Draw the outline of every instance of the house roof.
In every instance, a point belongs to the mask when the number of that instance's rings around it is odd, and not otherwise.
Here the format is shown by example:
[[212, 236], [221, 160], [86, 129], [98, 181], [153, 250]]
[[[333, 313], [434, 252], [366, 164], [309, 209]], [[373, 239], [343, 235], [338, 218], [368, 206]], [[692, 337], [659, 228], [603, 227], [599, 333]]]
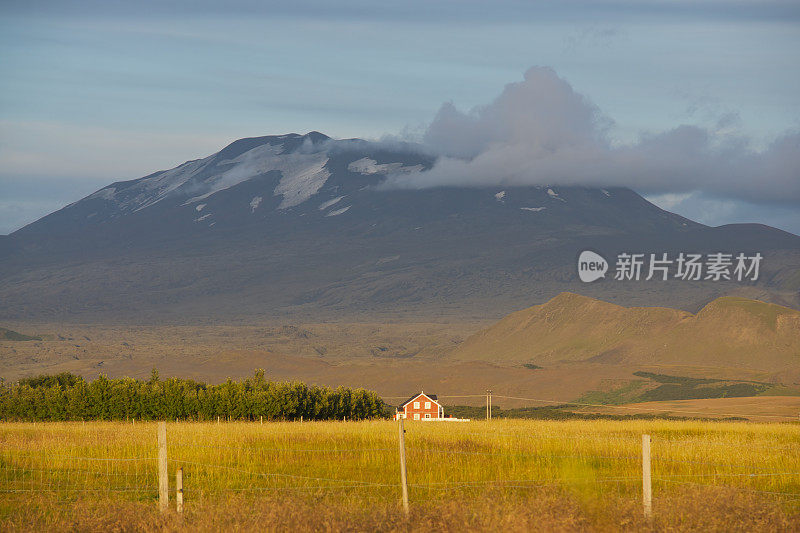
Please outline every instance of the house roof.
[[400, 404], [399, 408], [402, 408], [409, 403], [420, 396], [423, 395], [434, 401], [438, 402], [438, 398], [436, 394], [430, 394], [422, 392], [421, 392], [412, 396], [407, 400], [404, 402]]

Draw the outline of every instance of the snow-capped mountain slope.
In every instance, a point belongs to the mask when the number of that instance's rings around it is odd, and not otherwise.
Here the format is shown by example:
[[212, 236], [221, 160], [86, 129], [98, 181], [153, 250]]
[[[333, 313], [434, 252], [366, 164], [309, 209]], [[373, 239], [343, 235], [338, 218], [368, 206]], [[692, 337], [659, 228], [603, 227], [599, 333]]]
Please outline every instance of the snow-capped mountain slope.
[[[225, 201], [225, 193], [235, 188], [255, 183], [259, 194], [249, 199], [247, 204], [252, 215], [258, 210], [280, 211], [300, 206], [318, 195], [331, 177], [333, 168], [340, 173], [367, 179], [339, 179], [328, 189], [343, 192], [352, 192], [376, 185], [389, 173], [418, 172], [428, 167], [433, 160], [408, 150], [397, 154], [397, 158], [407, 160], [380, 163], [365, 154], [380, 158], [391, 157], [380, 145], [357, 140], [334, 140], [316, 131], [305, 135], [291, 134], [238, 140], [219, 152], [204, 158], [186, 162], [172, 169], [155, 173], [136, 180], [114, 183], [19, 231], [20, 235], [57, 233], [62, 234], [86, 226], [97, 226], [144, 211], [150, 217], [158, 217], [169, 211], [186, 213], [185, 219], [213, 224], [210, 205]], [[204, 209], [202, 216], [193, 215]]]
[[[234, 156], [236, 143], [217, 153], [202, 159], [187, 162], [170, 170], [159, 172], [140, 179], [127, 182], [115, 183], [70, 206], [75, 208], [96, 200], [107, 202], [120, 213], [139, 211], [155, 205], [166, 199], [184, 200], [183, 205], [195, 204], [231, 187], [273, 171], [281, 173], [281, 178], [273, 194], [282, 196], [281, 209], [301, 203], [317, 192], [331, 174], [325, 167], [329, 159], [326, 152], [310, 139], [317, 138], [319, 143], [328, 141], [328, 137], [290, 134], [274, 137], [263, 137], [260, 144], [250, 148], [251, 143], [237, 142], [241, 148], [249, 148]], [[300, 139], [304, 141], [299, 147], [296, 142]]]
[[[316, 132], [242, 139], [209, 156], [135, 180], [116, 182], [0, 240], [0, 318], [39, 317], [224, 317], [302, 313], [322, 318], [342, 315], [467, 313], [471, 316], [497, 316], [544, 301], [562, 291], [571, 290], [628, 305], [663, 305], [694, 310], [719, 294], [739, 293], [799, 306], [800, 238], [768, 227], [749, 225], [709, 228], [655, 207], [630, 189], [544, 186], [459, 188], [391, 189], [383, 185], [388, 174], [423, 172], [436, 162], [417, 147], [335, 139]], [[689, 282], [579, 284], [574, 266], [578, 253], [588, 248], [612, 257], [620, 252], [762, 252], [765, 256], [763, 278], [756, 284]]]
[[125, 187], [121, 184], [114, 184], [88, 197], [87, 200], [100, 199], [114, 203], [120, 211], [138, 211], [151, 206], [167, 198], [188, 198], [184, 205], [199, 202], [219, 192], [256, 177], [274, 171], [281, 172], [281, 178], [274, 192], [282, 197], [280, 208], [290, 207], [303, 202], [317, 192], [331, 174], [325, 167], [328, 161], [326, 152], [308, 143], [306, 150], [291, 151], [284, 145], [287, 135], [279, 138], [269, 138], [262, 144], [229, 159], [223, 159], [219, 153], [200, 160], [190, 161], [173, 169], [138, 180]]

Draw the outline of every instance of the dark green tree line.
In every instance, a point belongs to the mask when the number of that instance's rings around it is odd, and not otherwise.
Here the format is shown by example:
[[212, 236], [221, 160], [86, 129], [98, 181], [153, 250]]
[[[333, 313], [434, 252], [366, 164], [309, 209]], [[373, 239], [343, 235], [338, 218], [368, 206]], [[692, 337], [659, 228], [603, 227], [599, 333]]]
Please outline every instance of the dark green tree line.
[[143, 420], [183, 419], [187, 420], [214, 420], [218, 417], [236, 420], [258, 420], [262, 416], [267, 420], [326, 420], [337, 419], [360, 420], [386, 416], [390, 409], [376, 393], [362, 389], [318, 387], [298, 382], [273, 382], [266, 379], [262, 370], [257, 370], [252, 378], [212, 385], [188, 379], [170, 378], [162, 381], [154, 369], [151, 379], [144, 381], [131, 378], [110, 379], [103, 375], [90, 382], [71, 374], [45, 375], [21, 380], [15, 384], [0, 383], [0, 418], [4, 420], [35, 421], [96, 420], [124, 420], [133, 418]]

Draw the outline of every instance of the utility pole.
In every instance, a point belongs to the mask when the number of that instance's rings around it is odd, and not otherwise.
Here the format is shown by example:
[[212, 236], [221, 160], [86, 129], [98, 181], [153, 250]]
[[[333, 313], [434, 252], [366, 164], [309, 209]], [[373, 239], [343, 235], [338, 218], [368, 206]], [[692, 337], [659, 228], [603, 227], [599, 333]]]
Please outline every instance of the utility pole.
[[486, 421], [491, 420], [491, 418], [492, 412], [491, 414], [492, 406], [492, 390], [486, 390]]

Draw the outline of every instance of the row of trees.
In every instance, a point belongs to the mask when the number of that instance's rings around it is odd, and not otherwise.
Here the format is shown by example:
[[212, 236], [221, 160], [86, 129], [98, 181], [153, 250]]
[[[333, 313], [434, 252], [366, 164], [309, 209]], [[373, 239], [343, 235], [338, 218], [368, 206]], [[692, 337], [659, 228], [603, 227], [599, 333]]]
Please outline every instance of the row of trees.
[[376, 393], [362, 389], [317, 387], [298, 382], [272, 382], [265, 379], [263, 370], [256, 371], [254, 377], [237, 382], [229, 380], [219, 385], [211, 385], [186, 379], [171, 378], [164, 380], [159, 379], [158, 372], [154, 370], [148, 382], [130, 378], [110, 379], [102, 375], [93, 381], [87, 382], [81, 377], [66, 373], [24, 379], [15, 384], [0, 383], [0, 416], [3, 420], [38, 421], [91, 420], [124, 420], [133, 418], [144, 420], [182, 419], [199, 420], [215, 420], [219, 417], [236, 420], [257, 420], [262, 416], [268, 420], [293, 420], [302, 418], [309, 420], [351, 419], [356, 420], [385, 417], [390, 409]]

